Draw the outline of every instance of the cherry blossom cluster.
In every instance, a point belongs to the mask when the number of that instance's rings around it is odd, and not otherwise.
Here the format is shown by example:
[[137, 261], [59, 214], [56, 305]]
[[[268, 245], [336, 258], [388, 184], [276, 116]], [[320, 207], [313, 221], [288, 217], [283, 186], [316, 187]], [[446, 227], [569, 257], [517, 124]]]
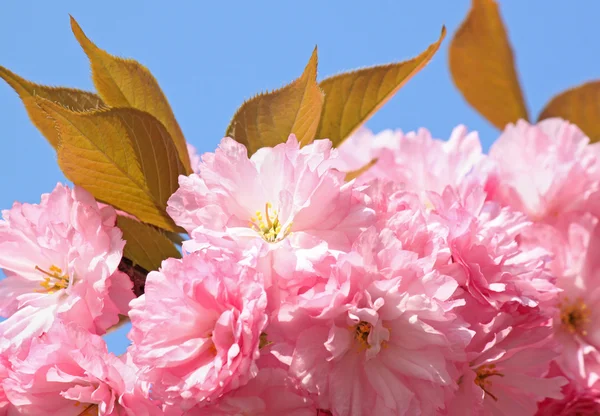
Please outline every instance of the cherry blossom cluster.
[[[574, 124], [552, 118], [533, 126], [523, 121], [508, 126], [485, 155], [476, 134], [459, 125], [447, 141], [434, 139], [427, 130], [371, 132], [362, 128], [336, 150], [328, 139], [301, 147], [293, 135], [284, 143], [249, 154], [245, 146], [225, 137], [215, 152], [192, 157], [195, 174], [179, 177], [180, 188], [169, 198], [168, 213], [190, 236], [182, 245], [182, 259], [169, 258], [147, 275], [143, 295], [136, 298], [128, 275], [119, 270], [125, 242], [115, 224], [116, 210], [94, 200], [84, 189], [59, 185], [38, 204], [16, 204], [0, 220], [0, 265], [7, 277], [0, 282], [0, 339], [0, 415], [127, 415], [256, 416], [529, 415], [548, 416], [600, 414], [600, 150]], [[127, 317], [131, 320], [130, 347], [122, 357], [109, 353], [101, 335]], [[375, 165], [348, 182], [347, 175], [374, 160]]]

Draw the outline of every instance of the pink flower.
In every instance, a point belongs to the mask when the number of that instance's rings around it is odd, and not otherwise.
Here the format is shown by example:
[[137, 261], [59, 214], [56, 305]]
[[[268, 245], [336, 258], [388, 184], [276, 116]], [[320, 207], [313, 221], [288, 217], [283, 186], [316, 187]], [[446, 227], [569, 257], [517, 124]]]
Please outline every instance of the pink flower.
[[78, 415], [89, 409], [100, 415], [158, 416], [162, 413], [159, 408], [151, 404], [131, 382], [135, 379], [135, 369], [128, 366], [118, 358], [107, 352], [106, 346], [102, 338], [72, 325], [68, 326], [56, 324], [50, 330], [39, 337], [32, 338], [21, 345], [9, 357], [12, 367], [3, 383], [8, 398], [13, 405], [19, 409], [19, 414], [30, 415]]
[[43, 195], [40, 205], [15, 203], [12, 209], [3, 212], [4, 220], [0, 221], [0, 268], [4, 269], [7, 277], [0, 282], [0, 313], [9, 318], [0, 324], [0, 332], [14, 344], [19, 344], [25, 338], [38, 335], [48, 330], [57, 316], [69, 322], [75, 322], [95, 333], [102, 334], [109, 327], [118, 322], [118, 314], [127, 314], [127, 303], [134, 297], [128, 276], [117, 270], [122, 254], [124, 243], [121, 232], [115, 225], [115, 210], [106, 206], [100, 208], [91, 195], [77, 186], [73, 190], [59, 184], [52, 193]]
[[569, 248], [575, 252], [570, 258], [579, 257], [558, 279], [558, 285], [564, 291], [558, 296], [557, 309], [554, 319], [554, 337], [562, 349], [562, 354], [556, 360], [562, 371], [572, 379], [587, 379], [591, 377], [596, 381], [600, 376], [600, 307], [600, 287], [598, 283], [600, 279], [600, 225], [596, 225], [593, 229], [588, 230], [587, 236], [583, 239], [586, 243], [583, 251], [580, 244], [575, 244]]
[[[451, 261], [451, 254], [448, 244], [448, 226], [441, 223], [426, 210], [416, 194], [409, 192], [402, 192], [386, 193], [394, 188], [386, 187], [380, 187], [380, 181], [372, 181], [364, 192], [376, 203], [378, 198], [382, 207], [374, 207], [379, 219], [376, 226], [363, 233], [355, 243], [353, 249], [362, 255], [367, 264], [372, 263], [380, 273], [388, 278], [406, 274], [408, 269], [414, 269], [418, 272], [430, 271], [437, 267], [441, 267]], [[387, 196], [379, 197], [385, 192]]]
[[[439, 294], [437, 287], [441, 280], [433, 273], [415, 280], [398, 278], [374, 281], [364, 290], [358, 291], [344, 303], [338, 303], [317, 316], [308, 309], [281, 308], [277, 322], [269, 328], [269, 340], [273, 340], [270, 350], [285, 364], [289, 365], [290, 371], [309, 392], [316, 394], [319, 408], [328, 410], [335, 416], [434, 414], [444, 407], [445, 399], [456, 387], [456, 364], [464, 359], [464, 349], [471, 336], [465, 326], [450, 310], [452, 306], [426, 293]], [[355, 276], [351, 279], [366, 280], [367, 276]]]
[[551, 341], [551, 328], [547, 325], [543, 315], [536, 316], [527, 307], [519, 306], [515, 309], [511, 305], [512, 310], [506, 308], [488, 323], [474, 327], [476, 334], [467, 349], [469, 361], [458, 379], [459, 389], [456, 394], [448, 403], [447, 415], [507, 415], [534, 415], [538, 402], [546, 398], [562, 399], [561, 386], [568, 382], [562, 377], [545, 378], [552, 360], [556, 355], [555, 346]]
[[130, 333], [132, 359], [137, 365], [147, 367], [142, 377], [152, 384], [152, 396], [164, 401], [166, 411], [187, 410], [198, 403], [206, 406], [226, 392], [242, 386], [258, 373], [255, 361], [258, 357], [261, 334], [267, 324], [266, 305], [266, 294], [255, 273], [252, 269], [240, 265], [226, 255], [216, 252], [199, 251], [186, 256], [182, 260], [170, 259], [163, 261], [161, 269], [148, 275], [144, 295], [132, 301], [130, 315], [133, 327]]
[[312, 399], [293, 379], [288, 376], [286, 371], [279, 368], [266, 368], [260, 370], [257, 376], [244, 386], [225, 395], [215, 403], [209, 406], [192, 409], [185, 415], [194, 416], [228, 416], [241, 414], [249, 416], [317, 416], [318, 410]]
[[488, 189], [491, 198], [525, 213], [535, 221], [553, 222], [560, 216], [570, 212], [585, 211], [591, 195], [598, 191], [600, 182], [600, 161], [599, 157], [600, 145], [596, 144], [589, 145], [589, 140], [577, 126], [560, 119], [547, 119], [534, 126], [521, 120], [514, 125], [510, 123], [490, 149], [490, 158], [496, 163], [496, 174], [491, 177]]
[[461, 125], [453, 129], [449, 141], [434, 140], [427, 129], [420, 129], [416, 132], [403, 133], [399, 130], [395, 131], [387, 130], [375, 135], [365, 127], [361, 129], [341, 145], [339, 151], [343, 164], [339, 168], [346, 171], [355, 170], [365, 165], [373, 159], [377, 159], [377, 163], [358, 178], [359, 183], [363, 183], [375, 178], [386, 179], [403, 185], [405, 189], [420, 194], [426, 191], [441, 193], [448, 185], [458, 189], [465, 183], [472, 181], [482, 182], [484, 178], [478, 178], [481, 172], [473, 170], [484, 158], [477, 133], [467, 133], [466, 127]]
[[473, 316], [479, 319], [489, 319], [507, 302], [517, 302], [530, 307], [551, 307], [558, 291], [554, 283], [555, 278], [550, 274], [547, 265], [551, 254], [536, 246], [527, 248], [521, 247], [519, 243], [520, 234], [530, 226], [525, 216], [507, 207], [502, 208], [495, 202], [485, 202], [485, 194], [480, 186], [476, 186], [466, 190], [463, 196], [459, 196], [448, 187], [441, 196], [430, 192], [428, 196], [434, 208], [431, 215], [448, 228], [448, 244], [451, 254], [451, 264], [440, 269], [444, 273], [452, 275], [469, 296], [484, 306], [479, 313]]
[[332, 254], [348, 250], [360, 232], [373, 221], [373, 212], [364, 205], [361, 194], [353, 188], [353, 183], [345, 183], [345, 174], [335, 169], [337, 153], [329, 140], [319, 140], [301, 148], [295, 137], [291, 135], [287, 142], [271, 148], [262, 148], [248, 159], [246, 147], [229, 138], [224, 138], [216, 152], [203, 154], [198, 174], [180, 177], [180, 187], [169, 200], [167, 211], [176, 223], [189, 231], [193, 239], [184, 243], [183, 248], [189, 253], [210, 246], [229, 246], [232, 241], [246, 251], [263, 258], [262, 264], [268, 264], [260, 270], [266, 275], [267, 288], [273, 284], [292, 294], [299, 288], [284, 281], [298, 270], [312, 274], [316, 265]]

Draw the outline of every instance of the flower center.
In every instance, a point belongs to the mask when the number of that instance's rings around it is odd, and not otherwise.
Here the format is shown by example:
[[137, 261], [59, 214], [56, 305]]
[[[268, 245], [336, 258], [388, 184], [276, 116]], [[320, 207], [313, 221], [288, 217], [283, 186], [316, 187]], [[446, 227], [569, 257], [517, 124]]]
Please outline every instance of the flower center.
[[255, 217], [250, 218], [250, 224], [251, 228], [261, 235], [264, 240], [268, 242], [276, 242], [281, 240], [287, 236], [290, 233], [292, 224], [291, 223], [282, 231], [282, 226], [279, 220], [277, 210], [270, 212], [268, 211], [273, 208], [271, 203], [267, 202], [265, 206], [264, 218], [262, 212], [258, 211], [255, 213]]
[[213, 340], [213, 334], [211, 331], [207, 336], [210, 340], [210, 346], [208, 347], [208, 351], [210, 355], [215, 356], [217, 355], [217, 350]]
[[55, 291], [68, 288], [69, 284], [69, 277], [63, 273], [62, 269], [54, 265], [49, 267], [49, 271], [44, 270], [37, 266], [34, 268], [45, 276], [40, 284], [45, 290], [49, 294], [53, 294]]
[[268, 340], [268, 334], [264, 332], [263, 331], [260, 335], [259, 342], [259, 349], [261, 349], [268, 346], [268, 345], [272, 344], [272, 342]]
[[370, 333], [372, 329], [372, 324], [365, 321], [360, 321], [354, 328], [354, 334], [355, 338], [360, 344], [359, 350], [367, 349], [371, 347], [368, 342], [368, 338]]
[[583, 336], [587, 335], [587, 331], [585, 329], [586, 324], [590, 321], [590, 317], [591, 311], [584, 302], [582, 298], [577, 298], [575, 302], [570, 302], [566, 296], [563, 301], [559, 304], [560, 308], [560, 317], [562, 324], [569, 332], [573, 334], [577, 333]]
[[491, 381], [487, 378], [494, 376], [504, 377], [504, 375], [496, 370], [494, 364], [487, 365], [482, 365], [476, 369], [476, 377], [474, 383], [478, 386], [488, 395], [495, 401], [498, 401], [497, 397], [490, 392], [489, 389], [492, 385]]
[[[87, 407], [83, 408], [81, 414], [80, 412], [78, 416], [90, 416], [97, 415], [98, 413], [98, 405], [85, 403]], [[82, 403], [80, 402], [75, 402], [74, 407], [79, 407]]]

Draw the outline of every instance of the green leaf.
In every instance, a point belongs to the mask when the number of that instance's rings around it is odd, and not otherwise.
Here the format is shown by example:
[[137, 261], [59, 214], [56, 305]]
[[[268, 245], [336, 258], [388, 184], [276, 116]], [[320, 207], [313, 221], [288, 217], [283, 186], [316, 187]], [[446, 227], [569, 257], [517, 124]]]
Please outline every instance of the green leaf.
[[123, 239], [127, 242], [125, 246], [123, 256], [131, 261], [134, 266], [138, 265], [148, 271], [157, 270], [160, 266], [162, 261], [168, 258], [180, 258], [181, 254], [174, 245], [174, 243], [161, 231], [154, 227], [124, 216], [117, 216], [117, 226], [123, 231]]
[[567, 120], [575, 124], [589, 137], [592, 142], [598, 142], [600, 139], [600, 81], [592, 81], [565, 91], [557, 95], [548, 103], [539, 116], [538, 120], [554, 117], [559, 117]]
[[74, 34], [90, 61], [94, 84], [100, 95], [108, 105], [116, 107], [131, 107], [151, 114], [165, 126], [176, 147], [187, 174], [192, 173], [186, 142], [180, 127], [176, 120], [169, 103], [155, 78], [148, 69], [135, 60], [116, 57], [99, 48], [87, 37], [73, 17], [71, 17], [71, 26]]
[[250, 156], [261, 147], [272, 147], [280, 143], [285, 142], [291, 133], [295, 134], [301, 145], [309, 144], [314, 140], [323, 104], [323, 94], [316, 81], [318, 59], [316, 47], [302, 75], [291, 83], [273, 92], [261, 94], [247, 101], [237, 110], [226, 132], [226, 136], [231, 137], [246, 146]]
[[178, 176], [185, 173], [185, 169], [180, 160], [175, 147], [167, 131], [159, 121], [149, 114], [132, 108], [113, 108], [106, 110], [81, 113], [71, 111], [50, 101], [37, 97], [38, 106], [55, 121], [59, 136], [58, 161], [64, 175], [75, 184], [83, 187], [98, 199], [135, 216], [142, 221], [170, 231], [180, 231], [166, 212], [167, 200], [178, 187]]
[[418, 56], [407, 61], [366, 68], [350, 72], [343, 73], [323, 80], [319, 85], [325, 93], [325, 101], [319, 127], [316, 134], [316, 138], [327, 138], [331, 140], [334, 146], [338, 146], [387, 102], [404, 84], [424, 67], [432, 58], [438, 50], [447, 32], [443, 27], [439, 39]]
[[54, 122], [46, 117], [48, 116], [36, 105], [35, 97], [40, 97], [49, 100], [69, 109], [82, 112], [106, 108], [106, 106], [100, 97], [93, 93], [80, 90], [62, 87], [54, 87], [36, 84], [21, 77], [5, 68], [0, 65], [0, 78], [4, 79], [15, 91], [19, 95], [32, 122], [55, 149], [58, 145], [58, 134], [54, 126]]
[[473, 0], [471, 10], [455, 34], [449, 48], [449, 66], [453, 81], [469, 104], [498, 129], [502, 129], [509, 123], [522, 119], [528, 120], [528, 113], [518, 78], [511, 46], [496, 1], [492, 0]]

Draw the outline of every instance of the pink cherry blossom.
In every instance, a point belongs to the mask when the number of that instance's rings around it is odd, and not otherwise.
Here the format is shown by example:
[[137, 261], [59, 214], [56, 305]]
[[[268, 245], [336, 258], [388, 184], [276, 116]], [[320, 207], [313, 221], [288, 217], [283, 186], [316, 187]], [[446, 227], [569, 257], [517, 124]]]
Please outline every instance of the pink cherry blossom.
[[134, 297], [128, 276], [117, 270], [122, 254], [124, 244], [121, 231], [115, 227], [115, 210], [106, 206], [100, 207], [89, 193], [78, 187], [71, 189], [59, 184], [52, 193], [43, 195], [40, 204], [27, 204], [15, 203], [12, 209], [3, 212], [4, 220], [0, 221], [0, 268], [4, 269], [7, 277], [0, 282], [0, 313], [8, 319], [0, 323], [0, 332], [14, 344], [18, 344], [28, 337], [39, 335], [50, 328], [56, 317], [78, 324], [100, 335], [109, 327], [118, 322], [118, 314], [127, 314], [127, 304]]
[[375, 135], [364, 127], [341, 144], [339, 152], [341, 160], [340, 169], [347, 171], [358, 169], [372, 160], [377, 159], [376, 163], [358, 178], [359, 183], [363, 183], [375, 178], [386, 179], [403, 185], [406, 189], [420, 194], [426, 191], [441, 193], [448, 185], [458, 189], [465, 183], [475, 181], [482, 184], [486, 176], [480, 174], [481, 170], [474, 170], [482, 161], [484, 157], [477, 133], [468, 133], [465, 126], [460, 125], [453, 130], [448, 142], [432, 138], [431, 133], [425, 129], [420, 129], [416, 132], [407, 132], [387, 130]]
[[550, 273], [547, 263], [552, 255], [539, 247], [522, 247], [519, 243], [520, 236], [530, 225], [525, 216], [507, 207], [502, 208], [495, 202], [485, 202], [485, 194], [479, 185], [467, 189], [462, 197], [448, 187], [442, 195], [429, 192], [428, 197], [434, 208], [431, 215], [448, 228], [448, 244], [452, 256], [450, 265], [441, 269], [445, 273], [453, 276], [470, 297], [483, 305], [489, 306], [488, 311], [492, 315], [483, 316], [484, 308], [473, 317], [487, 319], [491, 318], [504, 303], [515, 301], [530, 307], [542, 306], [550, 308], [558, 292], [555, 282], [555, 277]]
[[469, 362], [464, 367], [458, 379], [459, 391], [448, 401], [447, 415], [482, 415], [534, 415], [538, 402], [546, 398], [562, 399], [561, 388], [568, 381], [562, 377], [546, 378], [551, 360], [558, 355], [551, 339], [551, 329], [543, 315], [536, 315], [528, 307], [512, 305], [502, 311], [488, 323], [473, 327], [475, 334], [467, 349]]
[[344, 173], [336, 169], [337, 153], [329, 140], [318, 140], [302, 148], [292, 134], [287, 141], [272, 148], [261, 148], [248, 159], [246, 147], [229, 138], [224, 138], [216, 152], [203, 154], [198, 174], [180, 177], [180, 187], [169, 200], [167, 211], [176, 222], [190, 233], [192, 240], [184, 242], [183, 247], [188, 253], [209, 246], [227, 246], [232, 241], [246, 251], [258, 252], [267, 266], [260, 270], [266, 275], [267, 289], [273, 284], [292, 294], [299, 289], [285, 280], [299, 270], [309, 274], [314, 272], [314, 267], [332, 254], [349, 250], [354, 240], [366, 226], [370, 225], [374, 218], [372, 210], [364, 205], [362, 195], [355, 189], [352, 182], [346, 183]]
[[[455, 366], [464, 359], [464, 349], [471, 336], [465, 325], [450, 311], [452, 305], [445, 305], [444, 301], [430, 297], [425, 293], [436, 293], [439, 280], [430, 274], [417, 282], [399, 277], [390, 279], [373, 281], [366, 289], [356, 293], [344, 303], [328, 308], [326, 313], [316, 316], [308, 309], [280, 310], [278, 321], [269, 328], [269, 340], [274, 339], [270, 349], [285, 364], [290, 366], [290, 373], [298, 378], [309, 392], [318, 394], [317, 402], [320, 409], [328, 409], [336, 416], [433, 414], [444, 407], [445, 398], [456, 388]], [[427, 290], [422, 290], [424, 286], [432, 286]], [[286, 341], [278, 339], [278, 335]]]
[[130, 351], [134, 363], [147, 369], [141, 376], [152, 385], [152, 396], [163, 400], [167, 411], [187, 410], [198, 403], [208, 405], [226, 392], [240, 387], [257, 374], [256, 360], [259, 355], [259, 348], [262, 332], [267, 323], [266, 306], [266, 295], [257, 275], [252, 269], [240, 265], [226, 255], [208, 251], [198, 251], [180, 259], [168, 259], [163, 262], [159, 271], [151, 272], [147, 278], [144, 295], [130, 302], [132, 307], [129, 315], [133, 326], [129, 336], [133, 342]]
[[591, 196], [598, 191], [600, 183], [600, 144], [589, 145], [589, 140], [577, 126], [560, 119], [546, 119], [536, 125], [532, 125], [522, 120], [507, 126], [501, 136], [495, 141], [490, 150], [490, 157], [496, 166], [496, 172], [490, 179], [488, 189], [491, 198], [523, 212], [536, 221], [553, 222], [564, 213], [584, 211], [588, 209]]
[[[557, 311], [554, 317], [554, 337], [562, 349], [562, 354], [556, 360], [562, 371], [572, 379], [598, 379], [600, 375], [600, 308], [600, 287], [598, 283], [600, 279], [600, 225], [596, 225], [578, 240], [572, 239], [573, 244], [569, 249], [575, 252], [569, 257], [571, 261], [558, 278], [558, 285], [562, 290], [557, 300]], [[580, 240], [584, 241], [584, 247], [582, 247]]]
[[24, 415], [80, 415], [88, 409], [99, 415], [130, 416], [157, 416], [162, 414], [161, 410], [144, 397], [134, 384], [136, 368], [129, 366], [119, 358], [107, 352], [106, 346], [102, 338], [73, 325], [65, 326], [58, 323], [41, 336], [29, 339], [12, 352], [9, 358], [11, 365], [7, 378], [2, 383], [9, 401]]
[[272, 148], [262, 148], [248, 159], [246, 147], [229, 138], [224, 138], [215, 153], [204, 153], [199, 169], [200, 173], [180, 178], [180, 189], [170, 198], [168, 211], [175, 221], [198, 238], [215, 234], [232, 238], [260, 238], [269, 243], [279, 242], [292, 234], [308, 234], [324, 237], [335, 246], [347, 246], [352, 234], [358, 234], [355, 229], [369, 212], [353, 199], [352, 185], [344, 183], [345, 174], [333, 168], [337, 155], [328, 140], [321, 140], [300, 148], [295, 136], [291, 135], [288, 141]]

